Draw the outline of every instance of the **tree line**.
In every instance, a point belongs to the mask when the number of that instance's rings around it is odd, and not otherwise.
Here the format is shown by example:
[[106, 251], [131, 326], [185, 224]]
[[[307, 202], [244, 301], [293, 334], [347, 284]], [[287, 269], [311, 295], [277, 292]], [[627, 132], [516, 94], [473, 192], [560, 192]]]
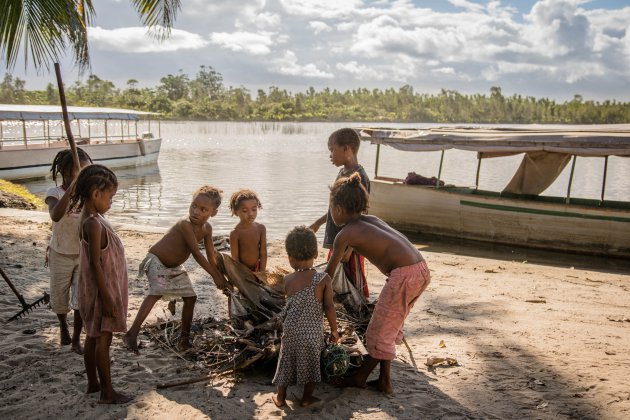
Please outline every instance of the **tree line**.
[[[182, 72], [161, 77], [159, 86], [140, 88], [136, 79], [129, 79], [124, 88], [118, 88], [111, 82], [92, 74], [84, 81], [79, 80], [65, 89], [68, 103], [75, 106], [116, 107], [160, 113], [162, 118], [183, 120], [282, 121], [428, 122], [436, 123], [597, 124], [630, 123], [630, 103], [612, 100], [598, 101], [586, 100], [576, 93], [572, 100], [559, 103], [551, 99], [519, 95], [503, 96], [500, 87], [492, 87], [489, 94], [463, 94], [453, 90], [442, 89], [438, 94], [416, 93], [412, 86], [405, 85], [397, 89], [368, 89], [364, 88], [342, 91], [326, 88], [319, 90], [310, 87], [304, 92], [293, 93], [275, 86], [259, 90], [254, 94], [245, 87], [224, 86], [222, 75], [211, 67], [202, 65], [193, 79]], [[0, 84], [0, 103], [13, 104], [59, 104], [57, 87], [50, 82], [45, 90], [27, 90], [24, 81], [7, 73]]]

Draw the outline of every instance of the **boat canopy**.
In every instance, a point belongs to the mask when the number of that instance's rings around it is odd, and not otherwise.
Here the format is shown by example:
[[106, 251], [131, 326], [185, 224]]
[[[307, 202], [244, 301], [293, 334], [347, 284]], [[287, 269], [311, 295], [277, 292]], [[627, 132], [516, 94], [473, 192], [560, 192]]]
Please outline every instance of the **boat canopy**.
[[[0, 120], [20, 120], [24, 121], [39, 120], [63, 120], [63, 115], [60, 106], [48, 105], [24, 105], [0, 104]], [[69, 120], [89, 119], [120, 120], [138, 120], [143, 116], [158, 115], [154, 113], [123, 109], [91, 107], [67, 107]]]
[[534, 152], [559, 153], [583, 157], [630, 156], [630, 124], [617, 124], [613, 125], [581, 125], [553, 126], [531, 125], [526, 127], [504, 128], [472, 127], [434, 127], [403, 129], [379, 128], [356, 128], [361, 139], [377, 144], [387, 145], [402, 151], [437, 151], [455, 149], [479, 152], [479, 158], [487, 158]]

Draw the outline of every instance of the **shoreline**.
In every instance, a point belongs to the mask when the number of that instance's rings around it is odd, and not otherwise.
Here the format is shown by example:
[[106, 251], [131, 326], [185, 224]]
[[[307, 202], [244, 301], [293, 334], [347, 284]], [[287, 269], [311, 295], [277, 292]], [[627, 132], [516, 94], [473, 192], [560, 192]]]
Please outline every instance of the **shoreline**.
[[[394, 397], [389, 399], [372, 390], [338, 389], [319, 383], [314, 394], [325, 402], [302, 410], [293, 400], [302, 390], [289, 387], [289, 407], [283, 412], [270, 401], [275, 388], [270, 384], [272, 374], [263, 369], [217, 380], [211, 385], [198, 384], [156, 391], [156, 383], [200, 376], [193, 363], [183, 361], [167, 351], [153, 346], [146, 346], [138, 357], [123, 349], [119, 336], [115, 336], [111, 349], [113, 386], [136, 397], [131, 403], [121, 406], [97, 406], [97, 396], [84, 394], [85, 380], [82, 358], [59, 345], [56, 317], [45, 308], [37, 308], [22, 319], [4, 325], [0, 335], [0, 415], [4, 418], [36, 418], [151, 417], [160, 415], [195, 418], [263, 418], [299, 415], [333, 418], [515, 418], [630, 418], [630, 391], [626, 386], [630, 371], [630, 298], [630, 262], [540, 252], [477, 249], [475, 244], [462, 245], [429, 242], [418, 244], [431, 270], [433, 280], [412, 311], [405, 326], [406, 338], [418, 367], [414, 367], [405, 345], [398, 346], [398, 359], [393, 362]], [[48, 289], [48, 274], [42, 265], [50, 224], [47, 212], [0, 209], [0, 265], [29, 303]], [[162, 228], [114, 223], [126, 249], [129, 274], [129, 326], [146, 292], [146, 283], [136, 280], [137, 266], [149, 247], [163, 232]], [[193, 260], [186, 262], [199, 297], [194, 316], [225, 317], [227, 301]], [[15, 296], [4, 283], [0, 288], [0, 316], [6, 319], [21, 309]], [[269, 242], [269, 266], [288, 266], [282, 241]], [[372, 301], [384, 284], [385, 278], [373, 265], [366, 265]], [[460, 366], [428, 368], [423, 364], [428, 357], [453, 357]], [[166, 316], [166, 302], [158, 302], [147, 322]], [[36, 329], [35, 335], [22, 334], [26, 329]], [[325, 261], [323, 251], [316, 263]]]

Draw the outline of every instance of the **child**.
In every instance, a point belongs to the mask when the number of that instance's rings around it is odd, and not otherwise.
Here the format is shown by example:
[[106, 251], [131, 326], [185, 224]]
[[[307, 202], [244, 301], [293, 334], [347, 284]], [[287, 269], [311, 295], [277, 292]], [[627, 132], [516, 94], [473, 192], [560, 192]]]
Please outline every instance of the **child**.
[[[75, 169], [71, 149], [65, 149], [57, 153], [52, 163], [51, 170], [53, 180], [57, 185], [57, 176], [61, 175], [62, 181], [61, 185], [49, 188], [46, 192], [45, 202], [48, 206], [49, 213], [52, 220], [52, 233], [48, 247], [46, 259], [50, 272], [50, 303], [51, 309], [57, 316], [59, 321], [61, 346], [71, 344], [71, 350], [78, 354], [83, 354], [80, 339], [83, 324], [77, 301], [77, 286], [79, 274], [79, 258], [80, 240], [79, 233], [80, 213], [67, 213], [70, 196], [69, 189], [79, 173]], [[77, 148], [81, 168], [93, 162], [83, 149]], [[67, 315], [70, 310], [74, 310], [74, 321], [72, 338], [70, 336], [67, 323]]]
[[319, 400], [312, 395], [317, 382], [321, 381], [320, 357], [325, 344], [322, 316], [322, 309], [327, 319], [332, 332], [332, 341], [336, 342], [339, 337], [337, 330], [336, 316], [333, 300], [332, 282], [329, 276], [315, 271], [313, 264], [318, 253], [317, 240], [313, 231], [303, 226], [299, 226], [290, 231], [286, 239], [286, 249], [290, 264], [295, 272], [286, 276], [284, 282], [287, 298], [286, 306], [278, 317], [283, 320], [283, 332], [279, 359], [273, 382], [277, 386], [278, 394], [272, 398], [277, 407], [285, 406], [287, 386], [295, 384], [304, 385], [301, 406], [307, 406]]
[[255, 192], [247, 189], [242, 189], [232, 194], [229, 207], [233, 215], [239, 216], [240, 221], [230, 233], [230, 245], [232, 258], [244, 264], [253, 272], [266, 271], [267, 258], [266, 229], [264, 225], [255, 222], [257, 215], [257, 211], [262, 208], [261, 203]]
[[80, 254], [79, 305], [86, 331], [84, 358], [88, 382], [87, 393], [100, 392], [99, 404], [123, 404], [129, 402], [131, 398], [115, 391], [112, 386], [110, 368], [110, 348], [113, 332], [126, 332], [126, 324], [128, 297], [128, 281], [125, 254], [123, 244], [103, 215], [110, 209], [112, 200], [117, 191], [118, 181], [112, 171], [101, 165], [95, 164], [86, 167], [81, 171], [77, 179], [68, 211], [81, 210], [81, 245]]
[[[332, 133], [328, 140], [328, 147], [332, 164], [338, 167], [343, 165], [338, 174], [336, 180], [343, 177], [347, 177], [356, 172], [360, 175], [362, 184], [369, 193], [370, 187], [369, 177], [364, 169], [358, 162], [357, 156], [360, 144], [360, 139], [357, 133], [352, 128], [343, 128]], [[362, 292], [365, 297], [369, 297], [369, 292], [365, 274], [364, 263], [363, 256], [349, 249], [342, 261], [344, 270], [358, 290]], [[333, 222], [330, 216], [330, 207], [328, 212], [309, 227], [316, 233], [320, 227], [324, 222], [326, 223], [323, 247], [327, 249], [332, 249], [334, 240], [340, 229]], [[328, 260], [331, 256], [331, 252], [328, 253]], [[335, 273], [330, 273], [332, 277]]]
[[[137, 339], [141, 326], [155, 304], [161, 297], [168, 301], [172, 297], [181, 297], [183, 301], [181, 337], [177, 348], [182, 351], [191, 348], [190, 333], [195, 304], [197, 297], [187, 273], [182, 264], [192, 255], [199, 265], [211, 275], [217, 288], [224, 290], [229, 284], [217, 267], [212, 235], [212, 228], [207, 219], [216, 215], [222, 199], [220, 190], [211, 186], [202, 186], [194, 192], [189, 210], [189, 215], [180, 219], [159, 241], [150, 248], [148, 254], [140, 265], [140, 275], [146, 274], [150, 285], [149, 294], [142, 303], [131, 327], [122, 340], [134, 354], [139, 354]], [[203, 239], [208, 259], [202, 255], [198, 244]]]
[[391, 375], [391, 362], [395, 357], [395, 346], [401, 342], [404, 322], [415, 302], [430, 282], [430, 273], [422, 256], [406, 237], [376, 217], [363, 214], [368, 206], [368, 194], [362, 184], [360, 174], [354, 174], [347, 178], [339, 179], [331, 189], [330, 202], [331, 216], [336, 226], [343, 228], [335, 238], [332, 255], [326, 270], [329, 275], [334, 272], [347, 248], [351, 247], [364, 256], [388, 277], [377, 302], [365, 336], [369, 354], [355, 374], [345, 380], [344, 386], [365, 387], [367, 378], [376, 365], [380, 363], [380, 372], [378, 380], [367, 383], [386, 394], [392, 394]]

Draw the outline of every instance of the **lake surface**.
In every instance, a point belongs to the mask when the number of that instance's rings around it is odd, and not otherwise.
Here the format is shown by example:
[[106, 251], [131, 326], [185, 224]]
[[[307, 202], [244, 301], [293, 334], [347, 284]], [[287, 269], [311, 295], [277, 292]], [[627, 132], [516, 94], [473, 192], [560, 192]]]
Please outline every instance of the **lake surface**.
[[[217, 216], [210, 220], [216, 234], [227, 234], [239, 220], [229, 214], [228, 204], [230, 195], [240, 188], [250, 188], [257, 192], [263, 205], [257, 220], [266, 225], [269, 239], [282, 239], [291, 228], [300, 224], [308, 225], [325, 213], [328, 205], [328, 187], [334, 180], [338, 171], [330, 162], [327, 147], [328, 135], [338, 128], [369, 124], [328, 123], [218, 122], [161, 122], [162, 147], [157, 166], [115, 170], [121, 184], [108, 217], [117, 221], [167, 227], [187, 213], [193, 191], [204, 183], [214, 185], [224, 190], [224, 199]], [[382, 147], [378, 175], [404, 178], [411, 171], [427, 176], [437, 176], [440, 152], [410, 153]], [[571, 193], [572, 197], [600, 198], [604, 162], [603, 158], [578, 158]], [[445, 153], [441, 179], [448, 183], [474, 186], [477, 161], [475, 153], [451, 150]], [[507, 158], [489, 159], [482, 162], [479, 189], [501, 190], [509, 181], [520, 163], [521, 155]], [[610, 157], [608, 167], [606, 199], [630, 201], [630, 159]], [[374, 176], [376, 146], [362, 142], [358, 159], [370, 177]], [[544, 195], [566, 196], [570, 164]], [[24, 183], [32, 192], [41, 196], [53, 182], [49, 179]], [[412, 124], [379, 124], [379, 126], [412, 127]], [[151, 128], [157, 133], [155, 121]], [[318, 234], [321, 242], [323, 228]]]

